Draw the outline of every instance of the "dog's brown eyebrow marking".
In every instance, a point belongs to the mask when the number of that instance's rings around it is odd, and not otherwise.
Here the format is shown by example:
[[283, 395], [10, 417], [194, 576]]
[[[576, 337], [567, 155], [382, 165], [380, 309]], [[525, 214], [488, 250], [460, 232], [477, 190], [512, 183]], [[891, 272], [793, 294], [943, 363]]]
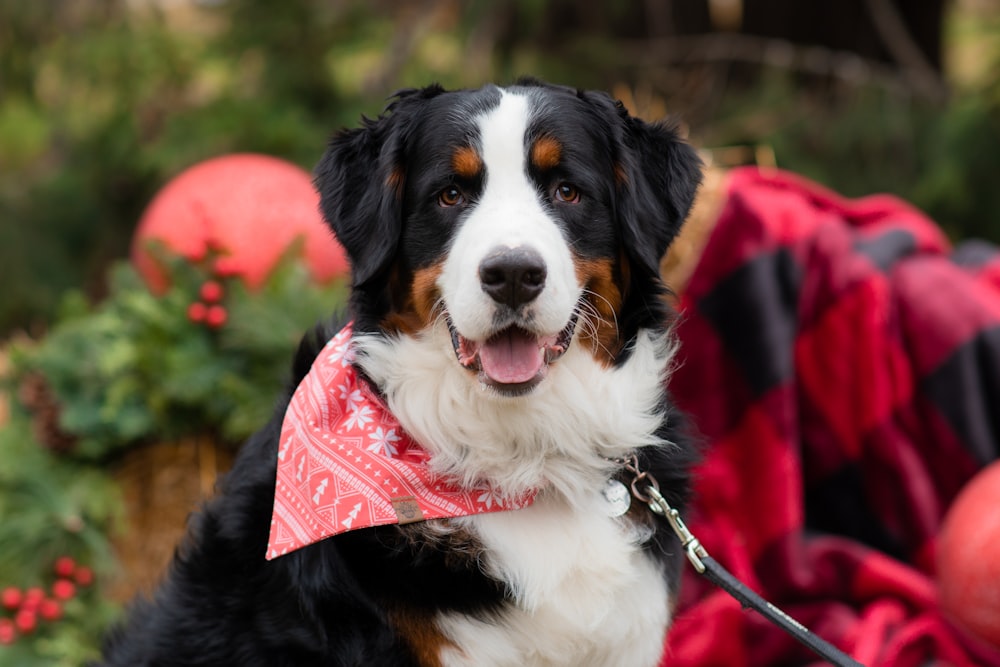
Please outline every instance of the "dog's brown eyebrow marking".
[[559, 164], [561, 157], [562, 147], [559, 141], [549, 135], [545, 135], [538, 138], [534, 143], [531, 150], [531, 162], [534, 167], [539, 170], [544, 171], [554, 168]]
[[477, 177], [483, 171], [483, 163], [481, 158], [477, 151], [470, 146], [462, 146], [455, 149], [452, 154], [451, 165], [456, 175], [462, 178], [471, 180]]

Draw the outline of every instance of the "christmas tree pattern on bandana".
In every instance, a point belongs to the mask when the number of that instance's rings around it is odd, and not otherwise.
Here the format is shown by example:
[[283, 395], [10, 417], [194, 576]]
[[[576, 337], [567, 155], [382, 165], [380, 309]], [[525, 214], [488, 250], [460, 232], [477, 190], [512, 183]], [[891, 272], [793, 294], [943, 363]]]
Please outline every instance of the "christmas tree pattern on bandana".
[[350, 324], [329, 341], [293, 395], [283, 421], [279, 446], [274, 506], [266, 558], [271, 559], [337, 534], [366, 527], [518, 509], [531, 503], [533, 496], [512, 501], [500, 497], [488, 488], [461, 489], [433, 476], [426, 465], [428, 453], [409, 437], [353, 367]]

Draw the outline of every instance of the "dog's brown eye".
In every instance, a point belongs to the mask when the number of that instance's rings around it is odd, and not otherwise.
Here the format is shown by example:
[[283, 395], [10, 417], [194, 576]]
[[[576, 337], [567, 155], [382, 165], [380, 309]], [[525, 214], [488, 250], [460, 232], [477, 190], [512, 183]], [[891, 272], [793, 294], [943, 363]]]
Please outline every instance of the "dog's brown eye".
[[568, 183], [560, 183], [555, 190], [555, 198], [561, 202], [570, 203], [578, 203], [580, 200], [580, 192], [576, 187]]
[[452, 207], [461, 204], [463, 200], [463, 193], [456, 187], [448, 187], [440, 193], [438, 201], [439, 205], [443, 207]]

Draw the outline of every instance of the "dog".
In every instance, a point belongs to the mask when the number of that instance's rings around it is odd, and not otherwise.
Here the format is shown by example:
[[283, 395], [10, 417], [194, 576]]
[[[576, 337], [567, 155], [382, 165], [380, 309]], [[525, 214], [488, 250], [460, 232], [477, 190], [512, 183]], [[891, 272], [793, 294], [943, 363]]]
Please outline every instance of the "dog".
[[624, 491], [635, 478], [626, 461], [655, 478], [665, 499], [682, 511], [688, 501], [694, 446], [664, 386], [676, 346], [659, 262], [688, 214], [701, 178], [701, 161], [672, 125], [641, 121], [607, 95], [523, 79], [508, 87], [448, 91], [437, 85], [397, 92], [381, 115], [334, 135], [314, 172], [322, 213], [352, 262], [348, 325], [321, 327], [304, 338], [293, 364], [293, 381], [270, 423], [248, 440], [211, 500], [196, 513], [163, 581], [148, 599], [137, 600], [106, 640], [102, 665], [379, 666], [540, 665], [645, 667], [659, 665], [677, 597], [683, 551], [666, 522]]

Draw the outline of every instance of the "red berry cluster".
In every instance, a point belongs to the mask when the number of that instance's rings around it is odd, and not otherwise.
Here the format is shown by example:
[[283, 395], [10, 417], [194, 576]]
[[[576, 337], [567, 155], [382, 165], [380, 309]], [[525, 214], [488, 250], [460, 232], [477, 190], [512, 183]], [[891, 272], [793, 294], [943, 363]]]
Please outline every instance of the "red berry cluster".
[[217, 329], [224, 325], [228, 317], [228, 312], [220, 302], [224, 295], [224, 288], [220, 282], [213, 280], [208, 280], [200, 288], [200, 300], [193, 303], [188, 307], [187, 316], [191, 322], [204, 324], [210, 328]]
[[58, 559], [54, 566], [55, 580], [48, 591], [38, 586], [25, 589], [12, 586], [4, 588], [0, 593], [0, 614], [10, 614], [0, 616], [0, 645], [9, 645], [15, 642], [19, 636], [31, 635], [38, 629], [40, 622], [54, 622], [62, 619], [64, 603], [77, 595], [78, 587], [86, 587], [92, 584], [94, 576], [90, 568], [77, 564], [71, 557], [65, 556]]

